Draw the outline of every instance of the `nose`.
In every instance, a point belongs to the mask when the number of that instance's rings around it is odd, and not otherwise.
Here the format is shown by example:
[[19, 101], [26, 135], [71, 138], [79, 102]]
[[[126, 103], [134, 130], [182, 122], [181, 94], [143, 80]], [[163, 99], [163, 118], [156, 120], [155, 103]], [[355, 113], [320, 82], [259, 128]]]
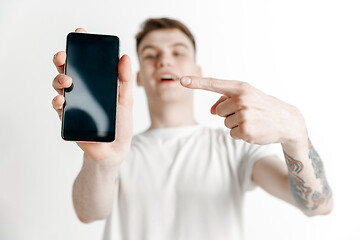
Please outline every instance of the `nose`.
[[171, 66], [172, 62], [171, 57], [166, 54], [161, 54], [158, 59], [157, 64], [157, 65], [159, 68]]

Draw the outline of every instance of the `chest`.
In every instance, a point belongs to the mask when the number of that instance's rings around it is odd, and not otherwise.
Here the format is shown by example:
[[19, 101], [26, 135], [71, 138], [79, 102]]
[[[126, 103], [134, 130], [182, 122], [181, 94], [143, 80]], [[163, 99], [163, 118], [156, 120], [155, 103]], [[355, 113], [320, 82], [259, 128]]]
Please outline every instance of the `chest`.
[[211, 199], [214, 201], [220, 201], [239, 191], [237, 162], [232, 156], [232, 152], [224, 146], [215, 143], [209, 139], [198, 140], [197, 138], [184, 141], [154, 141], [146, 144], [142, 144], [140, 148], [132, 150], [131, 154], [122, 167], [120, 173], [120, 186], [122, 194], [126, 194], [126, 198], [134, 198], [133, 201], [144, 199], [160, 202], [170, 199], [190, 199], [194, 202], [198, 201], [203, 202], [207, 199]]

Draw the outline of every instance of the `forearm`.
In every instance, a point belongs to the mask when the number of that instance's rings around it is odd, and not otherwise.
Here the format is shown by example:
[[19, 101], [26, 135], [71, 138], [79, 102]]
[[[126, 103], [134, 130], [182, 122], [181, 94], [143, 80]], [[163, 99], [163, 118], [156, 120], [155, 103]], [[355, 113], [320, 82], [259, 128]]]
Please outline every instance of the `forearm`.
[[89, 158], [84, 153], [84, 160], [82, 168], [75, 181], [73, 187], [73, 202], [76, 213], [78, 217], [82, 222], [87, 223], [97, 220], [104, 219], [110, 214], [112, 207], [116, 185], [117, 177], [119, 166], [105, 167]]
[[331, 189], [327, 181], [323, 164], [317, 152], [311, 144], [307, 137], [300, 141], [290, 143], [282, 144], [288, 169], [288, 179], [292, 196], [296, 205], [307, 215], [311, 216], [319, 214], [326, 214], [331, 211], [333, 202]]

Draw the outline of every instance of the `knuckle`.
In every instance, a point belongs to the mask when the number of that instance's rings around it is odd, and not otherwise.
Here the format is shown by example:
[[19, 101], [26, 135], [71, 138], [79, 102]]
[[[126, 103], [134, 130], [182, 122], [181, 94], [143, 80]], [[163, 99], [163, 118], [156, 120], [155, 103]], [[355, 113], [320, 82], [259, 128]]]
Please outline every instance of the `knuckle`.
[[249, 89], [250, 88], [250, 84], [246, 82], [239, 82], [239, 86], [243, 89]]
[[61, 51], [60, 51], [56, 53], [55, 54], [53, 58], [53, 61], [56, 66], [56, 60], [57, 62], [59, 55], [63, 52]]
[[72, 78], [64, 74], [58, 74], [54, 80], [54, 86], [61, 89], [64, 87], [68, 87], [70, 86], [72, 82]]
[[224, 124], [227, 128], [231, 128], [230, 123], [230, 117], [227, 117], [226, 119], [225, 117]]
[[216, 114], [222, 117], [225, 117], [226, 115], [222, 109], [221, 107], [217, 106], [215, 110]]
[[241, 93], [242, 87], [241, 83], [242, 84], [241, 82], [235, 82], [234, 88], [235, 88], [238, 93]]
[[235, 139], [239, 139], [240, 138], [238, 132], [237, 128], [235, 128], [230, 131], [230, 136]]
[[205, 80], [201, 79], [199, 82], [200, 87], [211, 88], [212, 88], [212, 81], [211, 79]]
[[249, 83], [245, 82], [238, 82], [237, 85], [238, 92], [241, 94], [246, 94], [250, 91], [251, 87], [251, 85]]
[[56, 105], [62, 105], [64, 102], [63, 96], [62, 95], [58, 95], [54, 97], [53, 100], [53, 104]]
[[241, 135], [246, 136], [250, 135], [249, 134], [249, 126], [248, 121], [244, 120], [243, 121], [239, 126], [239, 130], [241, 134]]
[[58, 96], [55, 96], [52, 100], [52, 104], [53, 106], [57, 105]]
[[254, 135], [251, 125], [249, 121], [244, 121], [241, 128], [239, 128], [241, 132], [242, 136], [244, 136], [244, 138], [249, 140], [252, 139], [253, 139]]
[[249, 113], [248, 109], [244, 109], [242, 110], [237, 113], [240, 120], [241, 119], [243, 121], [247, 121], [249, 117]]
[[59, 77], [57, 76], [56, 76], [53, 81], [52, 84], [53, 88], [56, 90], [57, 90], [61, 89], [59, 81]]
[[55, 80], [59, 81], [59, 80], [63, 78], [64, 74], [60, 73], [55, 77]]
[[243, 96], [236, 96], [238, 97], [234, 97], [233, 100], [236, 106], [239, 107], [243, 106], [244, 105], [244, 101], [242, 97]]
[[210, 78], [208, 82], [206, 83], [208, 83], [208, 87], [211, 89], [216, 89], [218, 86], [217, 80], [213, 78]]
[[54, 77], [54, 81], [58, 81], [57, 80], [60, 76], [62, 74], [59, 74]]

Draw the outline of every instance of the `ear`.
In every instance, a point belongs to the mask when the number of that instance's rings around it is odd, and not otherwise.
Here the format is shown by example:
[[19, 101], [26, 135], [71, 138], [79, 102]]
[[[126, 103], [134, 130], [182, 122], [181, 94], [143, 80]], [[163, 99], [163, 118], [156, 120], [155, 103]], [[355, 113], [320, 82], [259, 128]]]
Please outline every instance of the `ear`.
[[142, 86], [140, 79], [140, 73], [138, 70], [136, 77], [137, 86]]

